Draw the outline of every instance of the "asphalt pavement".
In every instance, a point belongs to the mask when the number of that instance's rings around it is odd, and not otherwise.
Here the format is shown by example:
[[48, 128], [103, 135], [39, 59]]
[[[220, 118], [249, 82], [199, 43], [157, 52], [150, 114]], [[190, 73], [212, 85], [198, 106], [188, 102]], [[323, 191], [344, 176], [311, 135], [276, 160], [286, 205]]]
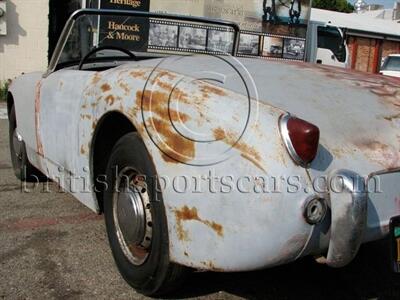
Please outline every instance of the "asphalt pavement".
[[[49, 193], [44, 189], [36, 189], [28, 193], [24, 192], [19, 181], [14, 177], [9, 155], [8, 136], [8, 121], [0, 119], [0, 299], [146, 299], [127, 285], [116, 270], [107, 240], [103, 217], [96, 215], [68, 194], [62, 193], [55, 184], [49, 183]], [[378, 299], [400, 299], [400, 276], [390, 273], [387, 262], [388, 250], [385, 241], [368, 245], [362, 248], [356, 260], [344, 269], [332, 269], [315, 263], [312, 258], [306, 258], [292, 264], [263, 271], [229, 274], [202, 272], [195, 272], [189, 277], [181, 290], [170, 298], [175, 299]], [[0, 103], [0, 118], [4, 110], [4, 103]], [[283, 222], [275, 226], [284, 226]], [[253, 255], [249, 252], [242, 255]]]

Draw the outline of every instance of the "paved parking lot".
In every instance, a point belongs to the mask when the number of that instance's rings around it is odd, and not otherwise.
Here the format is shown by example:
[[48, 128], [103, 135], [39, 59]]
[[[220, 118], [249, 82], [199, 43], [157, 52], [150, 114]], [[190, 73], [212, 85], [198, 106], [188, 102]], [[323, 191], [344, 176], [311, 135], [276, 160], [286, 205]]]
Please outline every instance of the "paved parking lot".
[[0, 120], [8, 119], [7, 118], [7, 112], [6, 105], [4, 103], [0, 103]]
[[[130, 288], [119, 275], [113, 262], [106, 237], [103, 218], [94, 214], [69, 195], [59, 192], [57, 186], [50, 184], [50, 193], [44, 193], [37, 189], [31, 193], [21, 193], [21, 185], [13, 175], [8, 150], [7, 120], [0, 120], [0, 295], [0, 299], [86, 299], [90, 298], [109, 299], [145, 299]], [[184, 287], [174, 298], [231, 299], [316, 299], [320, 298], [337, 299], [400, 299], [400, 277], [387, 271], [386, 249], [384, 243], [365, 246], [354, 263], [344, 269], [336, 270], [315, 264], [310, 257], [286, 266], [264, 271], [233, 274], [195, 273], [189, 277]]]

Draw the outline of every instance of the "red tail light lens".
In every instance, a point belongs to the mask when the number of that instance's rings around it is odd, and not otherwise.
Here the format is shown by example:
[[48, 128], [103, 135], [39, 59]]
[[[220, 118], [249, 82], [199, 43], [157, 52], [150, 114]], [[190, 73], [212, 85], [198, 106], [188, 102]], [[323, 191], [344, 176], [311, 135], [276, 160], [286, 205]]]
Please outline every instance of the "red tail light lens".
[[289, 153], [292, 158], [296, 163], [301, 165], [306, 166], [314, 160], [317, 154], [318, 149], [320, 132], [318, 127], [310, 123], [303, 120], [287, 114], [282, 116], [280, 120], [280, 128], [283, 139]]

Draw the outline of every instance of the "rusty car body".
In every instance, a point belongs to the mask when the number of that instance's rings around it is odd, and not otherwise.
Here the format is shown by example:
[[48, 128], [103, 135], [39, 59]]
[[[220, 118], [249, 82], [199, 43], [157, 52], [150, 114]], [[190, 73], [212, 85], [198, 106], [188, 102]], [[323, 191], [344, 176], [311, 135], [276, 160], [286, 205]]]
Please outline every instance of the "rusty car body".
[[[217, 55], [165, 55], [133, 60], [114, 58], [111, 65], [95, 63], [82, 70], [77, 70], [77, 64], [61, 68], [56, 67], [67, 38], [76, 20], [87, 15], [119, 13], [108, 11], [81, 10], [74, 14], [67, 25], [47, 73], [26, 74], [14, 80], [9, 90], [8, 101], [9, 115], [15, 110], [16, 124], [11, 131], [12, 155], [21, 158], [25, 150], [28, 163], [54, 181], [95, 212], [103, 213], [105, 192], [99, 188], [99, 176], [107, 173], [107, 164], [117, 141], [133, 132], [140, 138], [157, 175], [156, 184], [162, 186], [159, 199], [143, 199], [135, 209], [141, 212], [129, 217], [140, 221], [126, 221], [138, 232], [132, 233], [139, 248], [149, 249], [156, 229], [145, 225], [155, 221], [152, 209], [153, 201], [162, 201], [166, 224], [167, 257], [170, 263], [196, 269], [226, 272], [257, 270], [291, 262], [311, 254], [331, 267], [342, 267], [351, 262], [362, 243], [382, 239], [388, 235], [390, 219], [400, 214], [400, 83], [398, 79], [309, 64]], [[297, 154], [286, 123], [293, 118], [305, 120], [319, 128], [316, 155], [305, 163]], [[219, 72], [226, 75], [225, 81], [201, 79], [197, 70], [213, 70], [221, 60], [223, 64]], [[126, 272], [123, 277], [136, 288], [149, 295], [160, 293], [160, 283], [149, 288], [131, 280]], [[147, 263], [149, 256], [133, 256], [128, 247], [124, 251], [132, 269]], [[275, 177], [291, 188], [266, 192], [266, 178]], [[188, 178], [198, 178], [201, 184], [187, 191], [173, 180], [180, 177], [181, 183]], [[328, 181], [340, 177], [343, 185], [341, 191], [334, 191]], [[205, 22], [211, 27], [214, 21], [186, 17], [186, 21]], [[137, 12], [118, 12], [126, 17], [146, 16]], [[117, 197], [116, 203], [137, 203], [133, 195], [128, 202]], [[78, 181], [71, 192], [71, 178], [86, 178]], [[215, 186], [210, 185], [212, 178], [226, 178], [230, 182], [217, 180]], [[237, 28], [232, 23], [220, 24], [229, 27], [238, 35]], [[167, 18], [160, 15], [148, 14], [153, 18]], [[295, 183], [281, 178], [297, 178]], [[378, 181], [379, 189], [371, 189]], [[144, 243], [143, 236], [151, 237]], [[156, 277], [158, 270], [150, 276]]]

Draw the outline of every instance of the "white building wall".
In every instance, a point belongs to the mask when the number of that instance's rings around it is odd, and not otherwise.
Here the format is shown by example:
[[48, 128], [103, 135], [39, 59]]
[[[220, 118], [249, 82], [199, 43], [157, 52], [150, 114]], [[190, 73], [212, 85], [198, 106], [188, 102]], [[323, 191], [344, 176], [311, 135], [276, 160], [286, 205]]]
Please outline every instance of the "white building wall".
[[34, 71], [45, 71], [47, 64], [48, 48], [49, 4], [49, 0], [7, 0], [7, 36], [0, 35], [0, 81], [14, 78], [22, 73], [26, 73]]

